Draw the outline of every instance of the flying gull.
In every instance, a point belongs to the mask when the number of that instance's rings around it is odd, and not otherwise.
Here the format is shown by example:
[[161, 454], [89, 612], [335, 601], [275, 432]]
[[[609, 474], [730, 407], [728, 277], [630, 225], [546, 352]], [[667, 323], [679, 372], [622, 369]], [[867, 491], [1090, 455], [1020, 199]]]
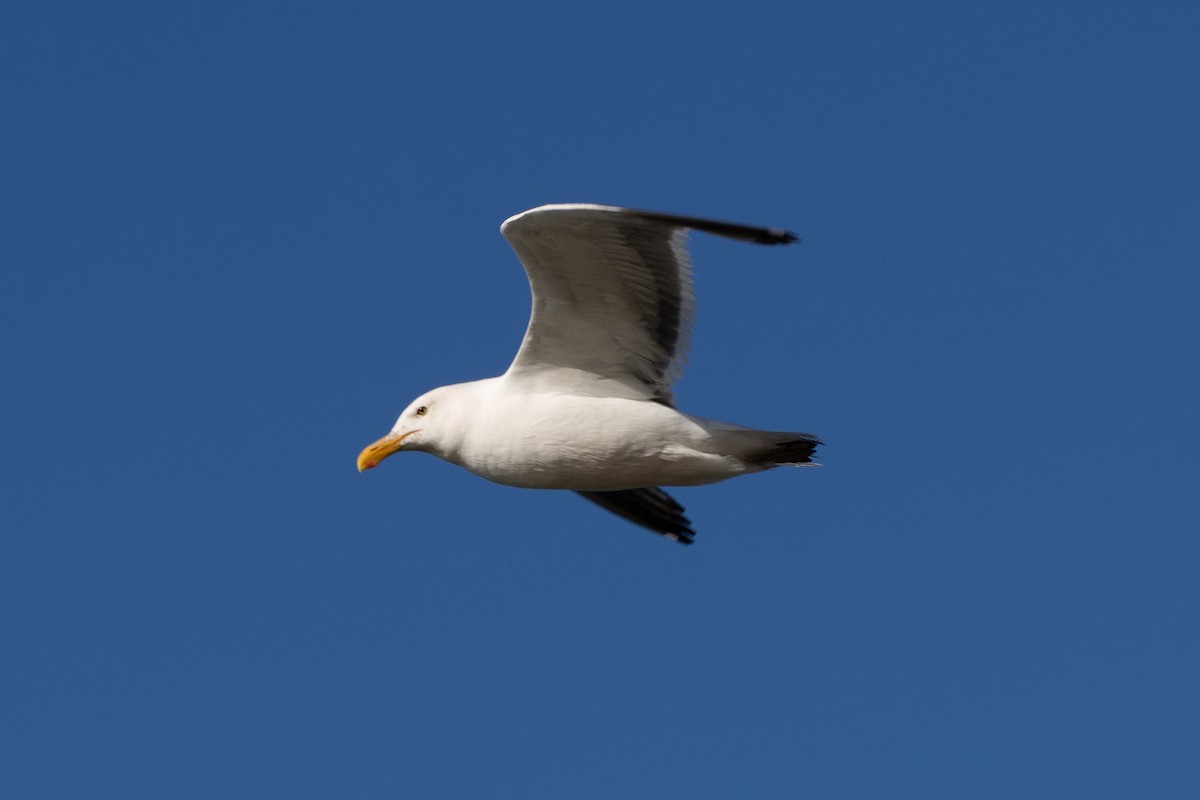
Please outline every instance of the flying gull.
[[557, 204], [537, 207], [507, 219], [500, 228], [526, 269], [532, 292], [532, 314], [521, 346], [508, 370], [501, 376], [437, 388], [418, 397], [402, 413], [389, 433], [360, 452], [357, 468], [363, 472], [399, 450], [425, 451], [489, 480], [516, 487], [572, 490], [614, 513], [676, 541], [690, 545], [695, 534], [682, 506], [659, 487], [701, 485], [777, 467], [811, 465], [818, 438], [805, 433], [758, 430], [686, 414], [676, 409], [670, 386], [681, 372], [696, 308], [686, 238], [691, 229], [756, 244], [779, 245], [797, 240], [789, 231], [594, 204]]

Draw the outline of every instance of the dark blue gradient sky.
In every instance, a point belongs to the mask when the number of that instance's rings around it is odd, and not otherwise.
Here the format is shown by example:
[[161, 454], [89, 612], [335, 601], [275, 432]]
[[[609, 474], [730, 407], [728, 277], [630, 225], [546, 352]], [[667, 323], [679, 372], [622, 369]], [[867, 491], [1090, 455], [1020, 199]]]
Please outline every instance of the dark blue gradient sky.
[[[0, 449], [0, 795], [17, 798], [357, 797], [830, 798], [1196, 797], [1200, 792], [1198, 394], [1200, 276], [1200, 13], [1188, 3], [759, 3], [440, 3], [12, 4], [0, 12], [3, 445]], [[597, 201], [795, 229], [804, 244], [775, 250], [694, 237], [699, 321], [679, 405], [695, 414], [822, 435], [824, 465], [678, 491], [700, 534], [690, 550], [645, 533], [569, 494], [500, 488], [423, 455], [398, 456], [360, 476], [354, 458], [422, 390], [504, 371], [526, 325], [529, 289], [497, 226], [508, 215], [545, 202]]]

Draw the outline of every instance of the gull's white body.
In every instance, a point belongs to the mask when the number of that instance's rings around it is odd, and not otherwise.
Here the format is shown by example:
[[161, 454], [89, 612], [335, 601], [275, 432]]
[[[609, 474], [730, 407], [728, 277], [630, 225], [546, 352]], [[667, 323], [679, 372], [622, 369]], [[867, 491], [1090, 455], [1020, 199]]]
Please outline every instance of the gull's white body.
[[523, 488], [613, 491], [659, 485], [680, 486], [706, 484], [766, 468], [735, 456], [737, 450], [765, 443], [751, 430], [688, 415], [659, 403], [623, 398], [558, 393], [514, 391], [507, 376], [438, 388], [415, 401], [413, 408], [426, 407], [441, 420], [453, 419], [446, 433], [431, 441], [422, 436], [422, 420], [410, 410], [399, 418], [392, 432], [409, 438], [408, 449], [424, 450], [490, 481]]
[[706, 484], [782, 465], [806, 466], [819, 441], [809, 434], [760, 430], [694, 417], [675, 409], [670, 383], [681, 373], [695, 311], [685, 234], [692, 229], [760, 244], [784, 244], [796, 238], [785, 231], [599, 205], [571, 204], [538, 207], [508, 219], [501, 228], [526, 269], [532, 292], [532, 314], [523, 342], [509, 369], [499, 377], [436, 388], [413, 401], [386, 436], [364, 450], [359, 459], [360, 471], [402, 449], [428, 452], [491, 481], [526, 488], [574, 490], [611, 511], [687, 544], [694, 535], [680, 505], [658, 487]]

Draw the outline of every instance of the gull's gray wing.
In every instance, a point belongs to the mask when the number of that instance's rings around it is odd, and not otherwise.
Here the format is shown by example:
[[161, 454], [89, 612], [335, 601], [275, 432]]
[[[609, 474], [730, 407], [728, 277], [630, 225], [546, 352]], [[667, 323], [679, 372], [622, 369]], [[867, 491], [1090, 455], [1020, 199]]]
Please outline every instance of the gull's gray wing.
[[695, 313], [695, 303], [685, 236], [690, 229], [760, 244], [784, 244], [797, 238], [787, 231], [601, 205], [567, 204], [541, 206], [511, 217], [500, 227], [527, 271], [532, 293], [532, 314], [521, 347], [505, 376], [510, 380], [527, 382], [535, 388], [568, 389], [579, 394], [652, 400], [671, 405], [671, 384], [682, 370]]

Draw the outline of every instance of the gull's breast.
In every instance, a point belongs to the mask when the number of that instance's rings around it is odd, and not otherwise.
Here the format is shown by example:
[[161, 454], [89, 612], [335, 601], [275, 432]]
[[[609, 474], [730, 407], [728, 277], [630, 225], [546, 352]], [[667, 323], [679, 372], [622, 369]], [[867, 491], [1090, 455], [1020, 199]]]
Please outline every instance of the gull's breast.
[[737, 459], [707, 451], [708, 432], [698, 420], [655, 402], [548, 394], [505, 399], [477, 418], [457, 458], [459, 464], [476, 475], [498, 483], [525, 488], [551, 488], [590, 491], [606, 491], [662, 485], [693, 485], [714, 482], [745, 470]]

